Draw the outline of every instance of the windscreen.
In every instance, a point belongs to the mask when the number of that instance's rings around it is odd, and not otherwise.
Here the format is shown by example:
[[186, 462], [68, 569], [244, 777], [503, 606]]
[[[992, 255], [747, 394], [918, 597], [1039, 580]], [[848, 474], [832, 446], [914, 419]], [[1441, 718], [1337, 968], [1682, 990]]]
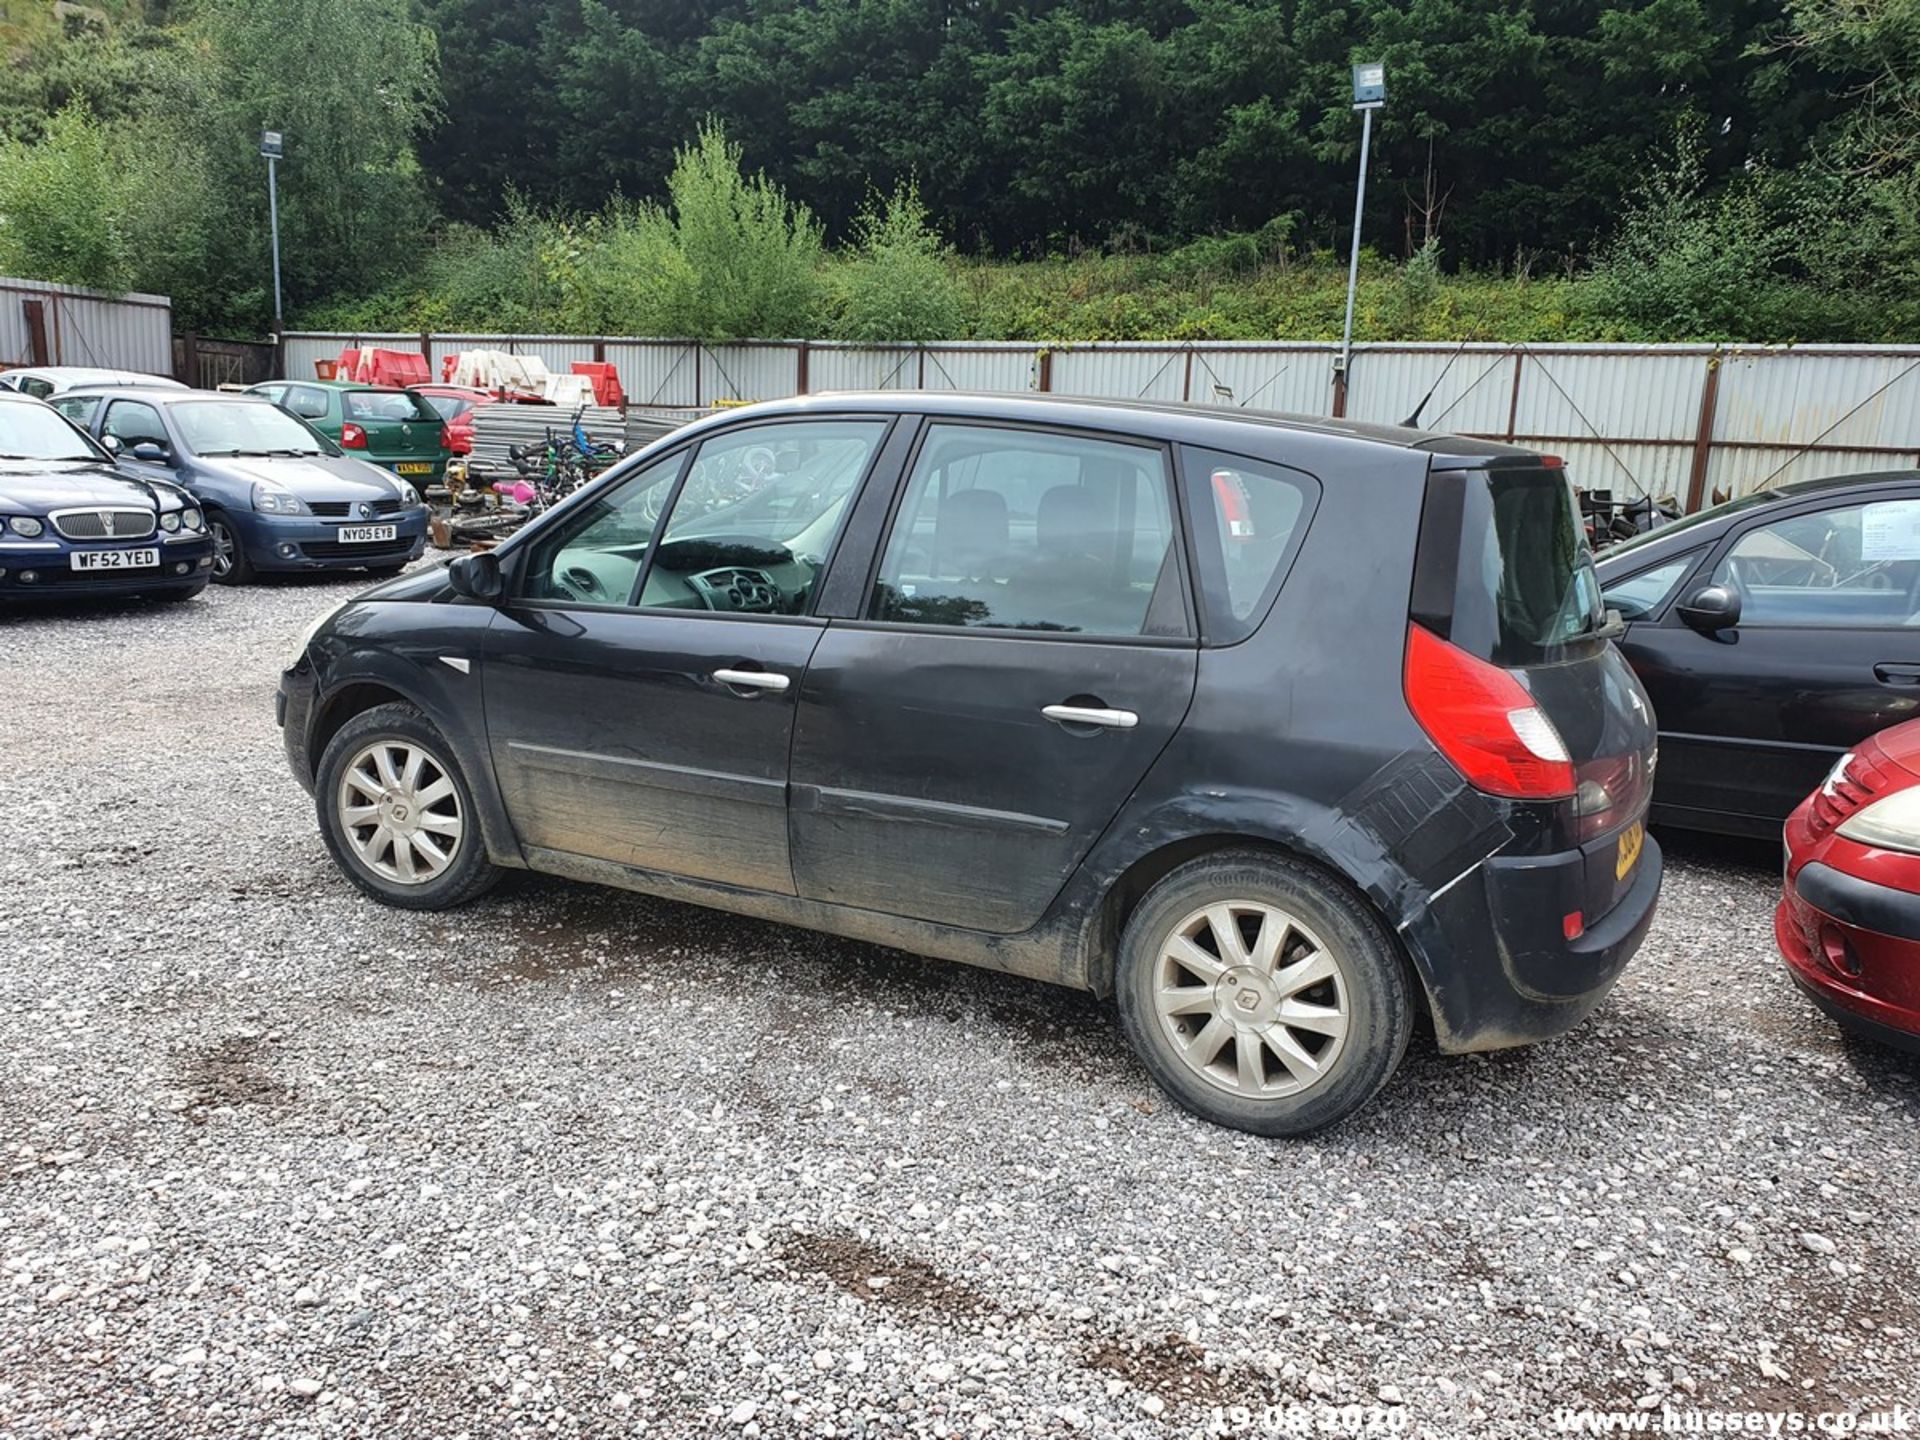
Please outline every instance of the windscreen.
[[304, 424], [268, 402], [240, 400], [224, 401], [182, 401], [171, 408], [174, 420], [190, 452], [202, 456], [234, 455], [317, 454], [329, 453], [330, 446]]
[[41, 405], [13, 402], [0, 405], [0, 460], [89, 461], [101, 458], [100, 452], [61, 415]]

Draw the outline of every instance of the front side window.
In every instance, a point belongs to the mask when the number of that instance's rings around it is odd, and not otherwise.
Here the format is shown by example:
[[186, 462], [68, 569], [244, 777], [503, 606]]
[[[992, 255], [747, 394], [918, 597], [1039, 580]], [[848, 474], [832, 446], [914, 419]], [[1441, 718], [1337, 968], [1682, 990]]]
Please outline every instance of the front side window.
[[1749, 530], [1738, 539], [1714, 571], [1714, 583], [1737, 589], [1742, 600], [1741, 624], [1887, 628], [1914, 624], [1920, 610], [1920, 499], [1891, 499], [1856, 504], [1784, 518]]
[[1209, 637], [1225, 644], [1244, 638], [1258, 625], [1298, 551], [1317, 492], [1314, 482], [1299, 472], [1263, 462], [1188, 447], [1182, 452], [1202, 590], [1209, 613]]
[[570, 506], [530, 539], [520, 595], [526, 600], [606, 606], [630, 606], [647, 550], [686, 456], [681, 450], [652, 463], [590, 499]]
[[1622, 619], [1631, 622], [1645, 619], [1658, 612], [1696, 562], [1697, 552], [1655, 567], [1607, 588], [1603, 592], [1603, 605], [1618, 611]]
[[885, 422], [874, 420], [825, 420], [761, 425], [723, 432], [700, 445], [647, 574], [640, 603], [645, 607], [789, 615], [805, 614], [845, 515], [886, 431]]
[[881, 622], [1116, 637], [1183, 635], [1187, 625], [1176, 562], [1171, 491], [1164, 452], [1156, 447], [1047, 432], [960, 424], [930, 426], [889, 536], [868, 617]]
[[104, 433], [116, 437], [129, 452], [136, 444], [151, 443], [170, 449], [170, 441], [157, 410], [152, 406], [141, 402], [115, 401], [108, 408], [103, 429]]

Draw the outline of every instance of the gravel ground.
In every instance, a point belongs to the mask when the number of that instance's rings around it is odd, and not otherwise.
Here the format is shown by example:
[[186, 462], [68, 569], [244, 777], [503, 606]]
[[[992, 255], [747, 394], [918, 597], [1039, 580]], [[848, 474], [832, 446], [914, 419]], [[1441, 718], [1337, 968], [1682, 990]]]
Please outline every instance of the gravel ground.
[[528, 878], [455, 915], [382, 911], [336, 876], [280, 753], [270, 694], [303, 622], [354, 587], [329, 581], [220, 592], [165, 611], [132, 606], [0, 618], [0, 1338], [0, 1435], [173, 1437], [703, 1434], [1258, 1433], [1262, 1407], [1334, 1403], [1383, 1407], [1413, 1435], [1538, 1436], [1556, 1406], [1854, 1410], [1920, 1401], [1920, 1079], [1915, 1061], [1844, 1040], [1788, 986], [1770, 943], [1775, 855], [1679, 838], [1657, 929], [1611, 1001], [1577, 1034], [1529, 1052], [1449, 1060], [1421, 1040], [1374, 1108], [1326, 1138], [1270, 1143], [1207, 1127], [1165, 1104], [1127, 1053], [1103, 1005], [1068, 992], [636, 897]]

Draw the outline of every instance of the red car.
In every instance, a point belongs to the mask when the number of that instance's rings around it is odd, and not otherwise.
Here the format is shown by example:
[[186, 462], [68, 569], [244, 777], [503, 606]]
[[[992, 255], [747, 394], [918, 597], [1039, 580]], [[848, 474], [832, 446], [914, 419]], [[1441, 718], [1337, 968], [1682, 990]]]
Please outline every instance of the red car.
[[1844, 1027], [1900, 1048], [1920, 1051], [1920, 720], [1881, 731], [1846, 754], [1818, 790], [1796, 809], [1785, 824], [1786, 884], [1775, 922], [1777, 942], [1793, 978], [1820, 1009]]
[[474, 435], [474, 409], [478, 406], [496, 403], [499, 398], [488, 391], [448, 385], [429, 385], [409, 386], [435, 410], [446, 424], [450, 452], [457, 455], [468, 455], [472, 451]]

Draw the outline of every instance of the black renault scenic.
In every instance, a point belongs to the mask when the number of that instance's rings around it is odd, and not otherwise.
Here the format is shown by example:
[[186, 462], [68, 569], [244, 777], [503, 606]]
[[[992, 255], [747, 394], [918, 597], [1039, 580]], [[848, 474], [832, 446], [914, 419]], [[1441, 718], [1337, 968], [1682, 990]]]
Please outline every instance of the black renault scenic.
[[1614, 644], [1560, 462], [1506, 445], [1335, 421], [1034, 396], [888, 393], [820, 396], [748, 407], [686, 427], [637, 454], [497, 548], [378, 586], [315, 622], [278, 689], [286, 749], [341, 871], [383, 903], [427, 910], [474, 900], [508, 868], [531, 869], [795, 924], [1111, 995], [1139, 1058], [1177, 1101], [1206, 1118], [1260, 1134], [1302, 1134], [1349, 1115], [1388, 1081], [1422, 1012], [1446, 1052], [1515, 1046], [1566, 1032], [1598, 1005], [1648, 930], [1662, 861], [1643, 825], [1655, 765], [1653, 717]]

